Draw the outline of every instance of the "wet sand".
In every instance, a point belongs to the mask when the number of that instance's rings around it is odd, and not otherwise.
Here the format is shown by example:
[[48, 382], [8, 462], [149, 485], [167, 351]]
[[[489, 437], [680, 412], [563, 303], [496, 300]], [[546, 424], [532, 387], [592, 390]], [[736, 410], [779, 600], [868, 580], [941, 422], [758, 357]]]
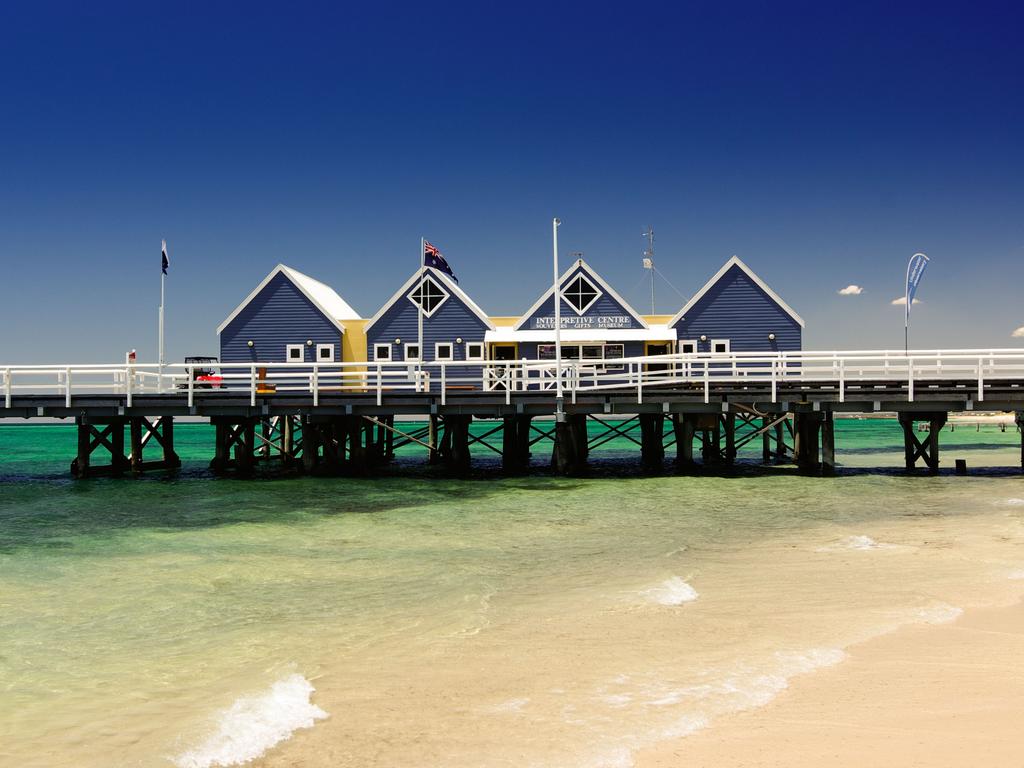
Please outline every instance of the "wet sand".
[[670, 766], [730, 768], [850, 766], [886, 766], [944, 768], [967, 766], [1024, 766], [1024, 731], [1020, 722], [1024, 709], [1024, 602], [1009, 607], [970, 610], [953, 623], [935, 626], [914, 625], [849, 648], [846, 662], [791, 681], [789, 689], [766, 707], [730, 716], [691, 736], [642, 751], [636, 757], [637, 768], [663, 768]]

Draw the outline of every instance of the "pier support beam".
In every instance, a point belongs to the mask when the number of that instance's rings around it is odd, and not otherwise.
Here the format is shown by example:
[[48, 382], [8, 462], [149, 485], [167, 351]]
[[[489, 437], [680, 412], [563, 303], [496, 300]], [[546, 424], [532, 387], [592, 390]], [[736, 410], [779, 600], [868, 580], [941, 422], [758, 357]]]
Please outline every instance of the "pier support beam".
[[[899, 412], [899, 422], [903, 430], [905, 451], [905, 463], [907, 471], [913, 471], [919, 458], [924, 461], [930, 474], [937, 474], [939, 470], [939, 435], [947, 420], [948, 416], [947, 412]], [[919, 439], [916, 433], [916, 426], [917, 422], [928, 422], [927, 436]]]
[[[71, 474], [76, 478], [83, 479], [96, 476], [118, 476], [130, 469], [130, 462], [125, 453], [125, 419], [119, 418], [100, 421], [87, 419], [82, 415], [76, 418], [77, 438], [77, 453], [71, 464]], [[97, 464], [92, 461], [94, 452], [102, 447], [110, 457], [109, 464]]]
[[695, 435], [697, 418], [695, 414], [673, 414], [673, 425], [676, 443], [676, 467], [678, 471], [691, 471], [695, 465], [693, 457], [693, 440]]
[[822, 473], [827, 475], [831, 475], [835, 473], [836, 464], [835, 457], [835, 437], [833, 413], [827, 410], [823, 415], [821, 426], [821, 451]]
[[1021, 467], [1024, 471], [1024, 411], [1016, 411], [1016, 423], [1019, 433], [1020, 431], [1021, 447]]
[[[152, 469], [178, 469], [181, 465], [181, 461], [174, 449], [174, 416], [164, 416], [151, 421], [145, 417], [133, 417], [129, 418], [130, 452], [129, 459], [132, 472], [136, 474]], [[144, 461], [144, 450], [149, 441], [154, 441], [162, 448], [162, 458], [158, 460]]]
[[[808, 474], [817, 474], [823, 470], [821, 447], [823, 440], [827, 440], [831, 464], [825, 471], [834, 471], [834, 443], [831, 416], [831, 412], [813, 411], [811, 412], [798, 412], [794, 414], [794, 459], [801, 472]], [[823, 428], [827, 419], [830, 428]]]
[[471, 457], [469, 447], [469, 431], [473, 416], [461, 415], [451, 415], [445, 417], [443, 421], [444, 432], [440, 447], [440, 454], [442, 460], [450, 471], [459, 475], [468, 473], [471, 465]]
[[505, 472], [511, 474], [523, 472], [528, 469], [530, 457], [530, 441], [531, 417], [522, 415], [504, 417], [503, 421], [502, 444], [502, 467]]
[[663, 432], [664, 428], [664, 414], [658, 414], [640, 414], [639, 419], [641, 431], [641, 456], [644, 467], [649, 471], [662, 471], [665, 457]]
[[215, 430], [215, 444], [214, 457], [210, 464], [210, 469], [216, 473], [223, 473], [233, 469], [240, 474], [250, 474], [254, 466], [256, 446], [255, 432], [259, 419], [254, 417], [241, 419], [234, 417], [211, 417]]
[[552, 461], [553, 468], [557, 474], [572, 476], [584, 475], [587, 466], [588, 448], [588, 439], [585, 415], [566, 415], [564, 420], [556, 421]]

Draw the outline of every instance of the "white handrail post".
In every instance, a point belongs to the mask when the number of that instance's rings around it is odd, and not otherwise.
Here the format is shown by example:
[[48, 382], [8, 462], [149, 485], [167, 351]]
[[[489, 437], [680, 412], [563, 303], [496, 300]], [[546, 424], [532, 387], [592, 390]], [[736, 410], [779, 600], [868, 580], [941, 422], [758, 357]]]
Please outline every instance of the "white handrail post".
[[255, 408], [256, 402], [256, 387], [257, 389], [256, 380], [256, 366], [251, 364], [250, 369], [250, 406]]
[[10, 367], [5, 370], [5, 407], [10, 409], [12, 405], [12, 373]]
[[914, 402], [914, 363], [913, 358], [908, 358], [908, 402]]
[[777, 371], [778, 361], [777, 358], [771, 362], [771, 402], [774, 403], [777, 401]]
[[839, 403], [845, 403], [845, 358], [841, 358], [839, 361]]
[[705, 360], [704, 367], [704, 401], [706, 405], [710, 402], [710, 373], [708, 364]]
[[643, 378], [642, 363], [636, 363], [637, 375], [636, 379], [637, 391], [637, 403], [642, 405]]
[[376, 368], [376, 404], [381, 407], [382, 403], [382, 396], [383, 388], [382, 383], [383, 371], [383, 367], [379, 362]]
[[979, 357], [978, 362], [977, 374], [978, 382], [978, 392], [976, 400], [980, 402], [984, 400], [984, 381], [983, 358]]
[[65, 371], [65, 406], [70, 409], [71, 403], [71, 368], [66, 366]]
[[312, 372], [312, 392], [313, 406], [316, 407], [319, 405], [319, 364], [314, 362]]
[[577, 391], [579, 384], [579, 370], [578, 365], [574, 364], [571, 371], [572, 397], [572, 402], [574, 406], [577, 401]]
[[440, 383], [441, 391], [441, 405], [446, 405], [446, 365], [442, 362], [440, 366], [441, 379]]
[[126, 390], [126, 403], [127, 407], [132, 407], [133, 397], [133, 374], [131, 366], [126, 366], [125, 372]]
[[512, 380], [512, 370], [511, 363], [507, 363], [505, 366], [505, 381], [506, 405], [511, 405]]
[[188, 390], [187, 403], [189, 408], [194, 407], [194, 366], [189, 366], [187, 371], [188, 379], [188, 384], [187, 386]]

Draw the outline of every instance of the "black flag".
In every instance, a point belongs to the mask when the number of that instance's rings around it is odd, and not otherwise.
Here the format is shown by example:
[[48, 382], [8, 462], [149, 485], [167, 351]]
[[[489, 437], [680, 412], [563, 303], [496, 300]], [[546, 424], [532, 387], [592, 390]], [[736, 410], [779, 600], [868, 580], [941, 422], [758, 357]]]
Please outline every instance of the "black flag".
[[168, 271], [169, 263], [169, 259], [167, 254], [166, 241], [162, 239], [161, 264], [162, 275], [167, 275]]

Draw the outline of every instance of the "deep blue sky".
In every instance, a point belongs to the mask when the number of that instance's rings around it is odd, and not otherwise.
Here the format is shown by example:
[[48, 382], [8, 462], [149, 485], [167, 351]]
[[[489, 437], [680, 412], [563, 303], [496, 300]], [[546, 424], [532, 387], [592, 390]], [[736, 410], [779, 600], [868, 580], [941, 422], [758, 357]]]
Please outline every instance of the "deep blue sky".
[[[363, 316], [371, 316], [415, 266], [421, 233], [443, 249], [469, 293], [491, 314], [519, 314], [550, 281], [550, 217], [560, 215], [562, 254], [578, 250], [642, 311], [641, 231], [655, 226], [658, 268], [688, 297], [732, 254], [738, 254], [806, 318], [805, 347], [823, 348], [902, 346], [902, 309], [889, 304], [901, 292], [906, 260], [918, 249], [933, 257], [914, 312], [913, 341], [920, 346], [1021, 346], [1011, 332], [1024, 324], [1024, 14], [1016, 3], [706, 3], [647, 4], [401, 4], [9, 3], [0, 15], [0, 363], [118, 360], [129, 346], [155, 359], [160, 238], [167, 237], [173, 258], [168, 287], [168, 357], [216, 352], [215, 327], [279, 260], [333, 285]], [[658, 309], [674, 313], [683, 301], [662, 282]], [[850, 282], [864, 287], [860, 296], [836, 295]]]

